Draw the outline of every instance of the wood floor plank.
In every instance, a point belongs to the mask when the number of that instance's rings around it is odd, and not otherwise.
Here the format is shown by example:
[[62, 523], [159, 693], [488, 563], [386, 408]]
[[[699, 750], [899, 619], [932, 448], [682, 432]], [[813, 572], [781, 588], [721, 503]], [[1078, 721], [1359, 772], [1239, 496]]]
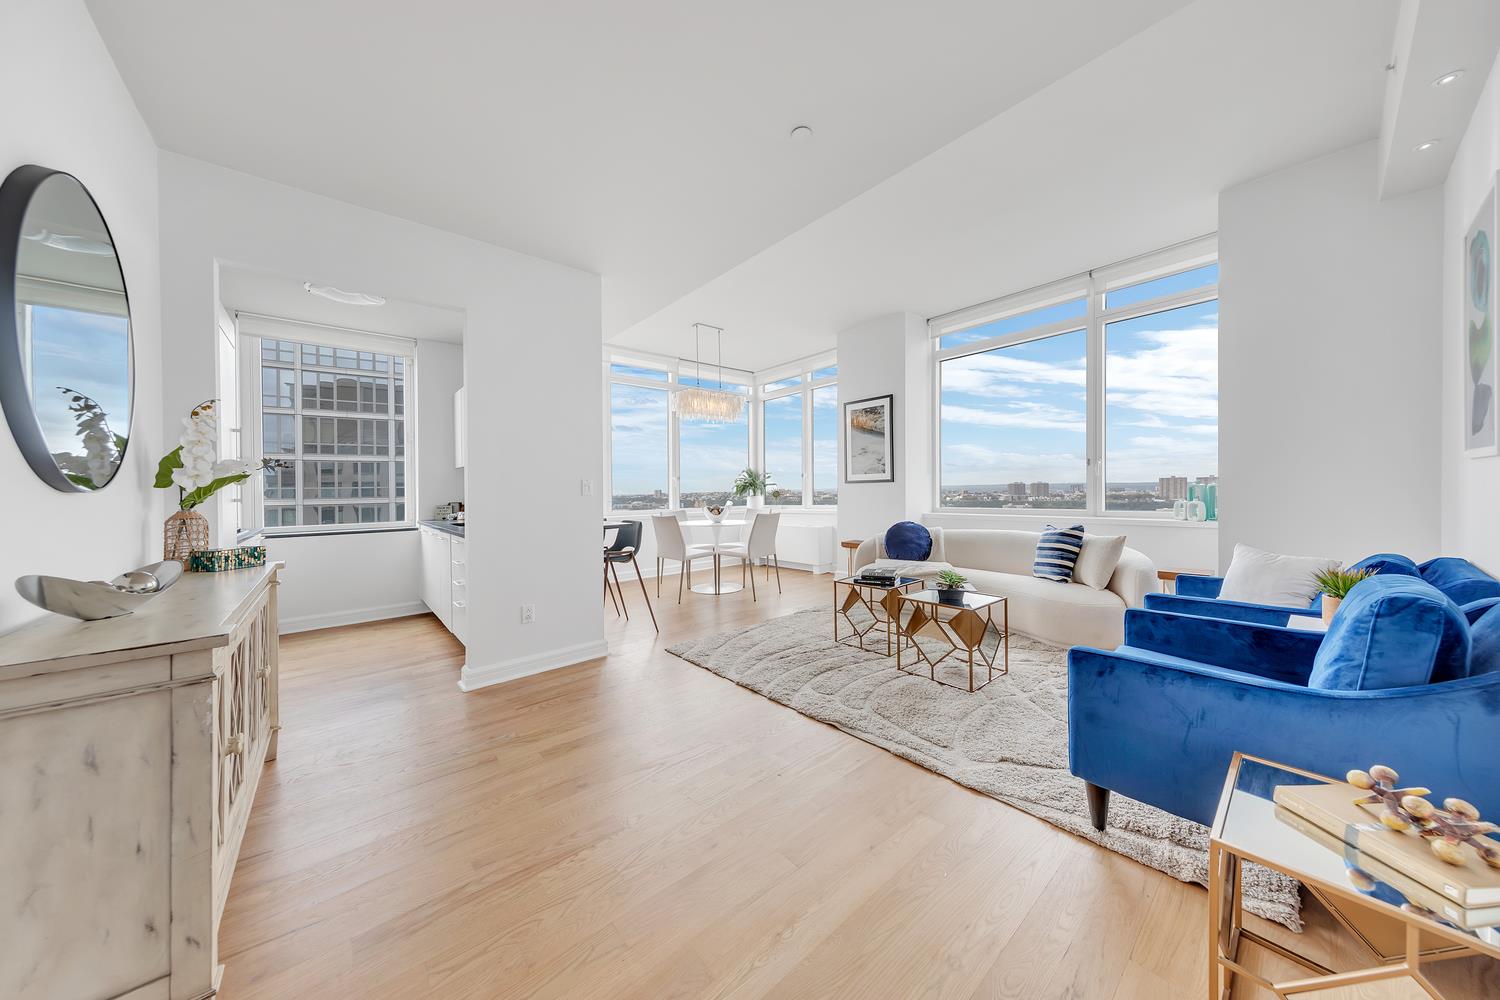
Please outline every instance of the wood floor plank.
[[[662, 633], [653, 632], [632, 582], [629, 623], [604, 610], [610, 657], [465, 695], [455, 688], [464, 650], [430, 615], [288, 636], [282, 641], [282, 751], [262, 780], [221, 928], [224, 1000], [319, 997], [402, 998], [867, 998], [1014, 997], [1029, 1000], [1170, 1000], [1206, 992], [1206, 893], [1103, 850], [668, 655], [673, 641], [745, 625], [830, 600], [830, 578], [783, 572], [784, 591], [656, 602]], [[1278, 937], [1331, 963], [1361, 962], [1329, 916], [1310, 905], [1307, 934]], [[1490, 996], [1495, 963], [1451, 963], [1434, 970], [1459, 984]]]

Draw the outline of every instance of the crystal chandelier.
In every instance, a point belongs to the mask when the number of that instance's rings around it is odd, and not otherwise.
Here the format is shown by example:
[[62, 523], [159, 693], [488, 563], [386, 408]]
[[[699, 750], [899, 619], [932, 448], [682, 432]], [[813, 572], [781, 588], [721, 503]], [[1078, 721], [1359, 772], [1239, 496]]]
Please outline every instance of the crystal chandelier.
[[702, 382], [699, 361], [699, 344], [702, 328], [715, 331], [718, 345], [718, 389], [707, 389], [699, 385], [678, 390], [674, 397], [679, 419], [711, 423], [725, 423], [738, 421], [744, 413], [745, 398], [742, 394], [724, 390], [722, 386], [722, 328], [700, 323], [694, 323], [695, 343], [695, 382]]

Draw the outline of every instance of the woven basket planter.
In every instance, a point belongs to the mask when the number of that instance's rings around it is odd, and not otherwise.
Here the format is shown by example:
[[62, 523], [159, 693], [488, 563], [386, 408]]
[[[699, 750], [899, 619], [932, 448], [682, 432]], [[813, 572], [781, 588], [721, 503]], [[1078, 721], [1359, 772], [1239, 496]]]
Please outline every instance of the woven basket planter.
[[187, 570], [192, 551], [196, 549], [206, 549], [210, 547], [209, 523], [203, 515], [191, 510], [178, 510], [167, 519], [164, 526], [164, 560], [178, 560]]

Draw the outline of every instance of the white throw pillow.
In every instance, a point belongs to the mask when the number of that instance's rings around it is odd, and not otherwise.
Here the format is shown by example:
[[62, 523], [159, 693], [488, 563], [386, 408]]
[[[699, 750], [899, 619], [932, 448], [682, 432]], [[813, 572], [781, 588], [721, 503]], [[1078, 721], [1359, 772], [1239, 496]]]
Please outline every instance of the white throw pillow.
[[1080, 554], [1073, 569], [1073, 581], [1101, 591], [1106, 588], [1121, 558], [1127, 536], [1099, 536], [1085, 533]]
[[1340, 560], [1315, 557], [1290, 556], [1271, 553], [1239, 542], [1235, 547], [1230, 566], [1225, 575], [1219, 597], [1226, 600], [1289, 607], [1306, 608], [1320, 590], [1313, 577], [1321, 571], [1340, 567]]

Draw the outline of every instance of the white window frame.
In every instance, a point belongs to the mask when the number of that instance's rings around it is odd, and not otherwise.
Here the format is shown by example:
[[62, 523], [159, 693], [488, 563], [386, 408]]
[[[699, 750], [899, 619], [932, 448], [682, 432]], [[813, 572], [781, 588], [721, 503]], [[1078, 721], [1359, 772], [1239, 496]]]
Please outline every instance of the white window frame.
[[[387, 416], [392, 422], [390, 459], [358, 455], [302, 455], [303, 416], [361, 417], [369, 415], [331, 411], [305, 414], [295, 406], [294, 429], [296, 451], [289, 461], [379, 461], [389, 464], [391, 498], [371, 502], [404, 504], [404, 519], [366, 523], [266, 526], [262, 474], [256, 474], [253, 487], [242, 490], [242, 514], [248, 529], [272, 537], [373, 533], [415, 529], [419, 502], [418, 463], [418, 375], [416, 341], [380, 334], [250, 313], [234, 314], [239, 346], [240, 412], [239, 430], [242, 455], [258, 458], [265, 455], [262, 438], [263, 429], [261, 340], [270, 339], [314, 346], [371, 352], [402, 357], [403, 363], [404, 453], [398, 460], [394, 455], [395, 416]], [[361, 505], [361, 498], [326, 500], [302, 496], [302, 469], [297, 469], [295, 506], [300, 523], [306, 505]], [[395, 498], [395, 462], [404, 463], [405, 497]], [[300, 349], [293, 370], [302, 371]], [[294, 384], [294, 393], [300, 392], [300, 380]]]
[[[838, 385], [838, 375], [814, 380], [813, 375], [818, 370], [837, 366], [836, 352], [823, 352], [797, 361], [767, 369], [756, 374], [755, 419], [760, 434], [754, 448], [758, 471], [765, 472], [764, 407], [766, 402], [797, 395], [801, 395], [802, 411], [801, 438], [802, 495], [800, 503], [775, 504], [767, 500], [767, 505], [777, 510], [788, 511], [836, 512], [837, 504], [815, 504], [814, 451], [814, 412], [813, 395], [815, 390]], [[762, 387], [795, 376], [799, 378], [798, 384], [767, 391]], [[841, 484], [837, 465], [834, 471], [835, 488]]]
[[[1107, 374], [1106, 327], [1111, 323], [1215, 300], [1220, 296], [1217, 282], [1119, 307], [1105, 309], [1105, 293], [1131, 285], [1196, 269], [1218, 261], [1217, 235], [1213, 234], [1142, 256], [943, 315], [928, 320], [931, 349], [933, 480], [932, 510], [940, 512], [1032, 518], [1054, 514], [1175, 522], [1167, 512], [1106, 509], [1106, 442], [1105, 405]], [[941, 412], [942, 406], [942, 362], [1081, 330], [1086, 331], [1086, 505], [1081, 508], [985, 508], [943, 505]], [[967, 329], [1080, 297], [1086, 298], [1085, 316], [942, 349], [941, 338]]]
[[[719, 367], [649, 352], [606, 346], [603, 353], [602, 372], [604, 459], [602, 503], [606, 515], [638, 515], [643, 512], [613, 508], [612, 384], [619, 384], [665, 391], [669, 394], [667, 506], [661, 510], [673, 510], [681, 508], [681, 445], [680, 422], [674, 400], [676, 393], [686, 387], [681, 380], [687, 377], [718, 378]], [[766, 504], [770, 509], [836, 513], [837, 505], [812, 505], [812, 390], [837, 384], [837, 376], [811, 381], [812, 372], [836, 365], [836, 352], [828, 351], [760, 371], [723, 367], [723, 383], [747, 388], [748, 424], [746, 466], [764, 472], [764, 428], [763, 405], [766, 400], [803, 393], [803, 503], [797, 504]], [[614, 373], [614, 364], [664, 372], [665, 380]], [[797, 385], [765, 393], [760, 386], [798, 374], [803, 380]]]

